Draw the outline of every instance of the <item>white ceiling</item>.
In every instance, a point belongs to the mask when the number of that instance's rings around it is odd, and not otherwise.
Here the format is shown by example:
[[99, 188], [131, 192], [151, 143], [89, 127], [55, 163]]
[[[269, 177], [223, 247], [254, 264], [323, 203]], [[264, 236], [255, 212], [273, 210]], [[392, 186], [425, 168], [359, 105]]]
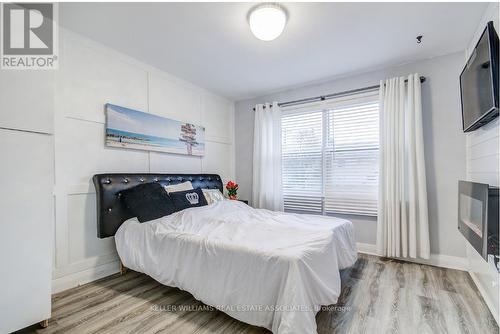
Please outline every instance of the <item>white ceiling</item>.
[[[274, 91], [350, 73], [386, 66], [399, 64], [450, 53], [465, 49], [486, 7], [487, 3], [284, 3], [290, 19], [282, 36], [271, 42], [260, 41], [251, 34], [246, 19], [248, 12], [255, 4], [249, 3], [60, 3], [60, 19], [63, 26], [186, 80], [234, 100], [256, 97]], [[423, 42], [417, 45], [415, 39], [416, 35], [423, 35]]]

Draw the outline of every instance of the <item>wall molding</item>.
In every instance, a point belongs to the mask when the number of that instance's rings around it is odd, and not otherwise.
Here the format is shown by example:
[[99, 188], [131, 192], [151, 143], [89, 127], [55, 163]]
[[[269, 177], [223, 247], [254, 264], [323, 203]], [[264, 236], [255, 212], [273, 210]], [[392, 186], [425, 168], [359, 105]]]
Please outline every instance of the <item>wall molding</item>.
[[376, 249], [376, 245], [375, 244], [361, 243], [358, 242], [357, 245], [358, 252], [361, 253], [371, 255], [378, 256]]
[[232, 145], [231, 138], [230, 138], [223, 136], [205, 135], [205, 141], [207, 142], [211, 142], [229, 145]]
[[466, 257], [460, 257], [438, 254], [431, 254], [429, 260], [421, 259], [400, 259], [410, 262], [435, 266], [444, 268], [453, 269], [464, 271], [468, 271], [468, 261]]
[[92, 257], [86, 259], [71, 263], [61, 267], [54, 268], [52, 276], [54, 280], [61, 278], [65, 276], [79, 273], [84, 271], [90, 268], [95, 268], [107, 264], [118, 261], [118, 255], [115, 251], [111, 253]]
[[95, 190], [92, 184], [92, 180], [88, 183], [77, 184], [69, 185], [66, 189], [66, 194], [69, 196], [74, 195], [95, 194]]
[[74, 31], [60, 27], [59, 32], [64, 44], [71, 41], [79, 44], [83, 47], [87, 48], [95, 52], [98, 52], [110, 58], [124, 63], [130, 66], [136, 67], [145, 72], [157, 75], [172, 83], [194, 91], [198, 93], [222, 100], [231, 103], [236, 102], [223, 96], [217, 95], [216, 93], [195, 84], [187, 80], [182, 79], [159, 68], [148, 64], [133, 57], [125, 54], [111, 47], [91, 39]]
[[13, 131], [20, 132], [24, 132], [36, 134], [45, 135], [53, 135], [53, 133], [51, 132], [40, 131], [27, 129], [19, 128], [21, 127], [16, 128], [8, 127], [2, 127], [4, 126], [0, 127], [0, 130]]
[[499, 323], [499, 310], [496, 309], [496, 305], [495, 304], [487, 292], [485, 288], [481, 283], [481, 282], [477, 276], [473, 271], [468, 271], [474, 283], [478, 289], [482, 297], [490, 311], [495, 319], [498, 325]]
[[52, 280], [52, 294], [56, 293], [88, 283], [114, 274], [119, 272], [119, 261], [112, 261], [114, 262], [107, 263], [65, 276]]
[[[234, 101], [228, 99], [172, 75], [66, 29], [60, 29], [60, 50], [65, 59], [55, 75], [55, 82], [58, 93], [55, 103], [54, 124], [54, 165], [56, 180], [54, 187], [55, 200], [54, 263], [52, 269], [53, 294], [118, 272], [119, 266], [116, 249], [110, 241], [99, 240], [94, 237], [94, 219], [93, 204], [95, 191], [91, 178], [93, 173], [106, 172], [119, 172], [152, 173], [163, 173], [170, 168], [181, 169], [187, 164], [198, 172], [218, 172], [224, 180], [234, 179]], [[204, 157], [190, 157], [196, 160], [187, 162], [186, 155], [140, 150], [124, 150], [141, 160], [137, 163], [116, 165], [112, 160], [96, 161], [109, 150], [109, 154], [115, 154], [117, 150], [105, 146], [103, 139], [96, 157], [84, 162], [86, 166], [76, 171], [78, 178], [70, 169], [70, 160], [79, 153], [66, 144], [72, 134], [67, 129], [82, 129], [95, 137], [95, 133], [103, 134], [105, 125], [104, 103], [109, 102], [150, 113], [153, 90], [157, 94], [164, 89], [170, 89], [180, 94], [182, 101], [193, 97], [192, 103], [180, 103], [199, 121], [195, 123], [207, 127], [205, 138], [206, 144], [211, 146]], [[73, 70], [81, 50], [97, 56], [98, 66], [105, 66], [110, 62], [119, 63], [101, 77], [96, 77], [94, 72], [83, 79], [107, 81], [110, 87], [116, 86], [112, 71], [125, 70], [125, 77], [140, 80], [132, 86], [127, 86], [122, 90], [111, 89], [107, 94], [88, 89], [81, 91], [72, 79]], [[84, 99], [86, 104], [85, 108], [77, 108], [68, 113], [69, 101]], [[131, 99], [123, 95], [130, 91], [131, 87], [138, 89], [136, 105], [129, 105]], [[96, 141], [92, 141], [84, 149], [84, 153], [88, 154], [94, 150]], [[123, 151], [116, 159], [125, 159], [128, 153]], [[167, 118], [181, 120], [177, 113]], [[91, 248], [92, 252], [80, 252]], [[154, 90], [155, 81], [159, 86]], [[72, 249], [79, 250], [72, 254]]]
[[[101, 116], [99, 120], [91, 118], [89, 118], [86, 114], [85, 116], [69, 114], [67, 113], [63, 116], [67, 119], [80, 121], [94, 123], [102, 125], [104, 125], [106, 124], [104, 112], [103, 113], [102, 118]], [[103, 104], [103, 108], [104, 110], [104, 106]]]
[[[101, 126], [105, 126], [106, 124], [105, 120], [104, 111], [102, 117], [98, 120], [90, 117], [86, 115], [86, 116], [65, 114], [64, 117], [69, 120], [87, 122], [95, 124]], [[210, 135], [205, 135], [205, 141], [210, 142], [229, 145], [233, 144], [231, 138], [224, 136]], [[151, 112], [146, 113], [159, 116], [166, 118], [175, 120], [180, 122], [180, 120], [172, 118], [159, 115]], [[177, 153], [161, 152], [143, 150], [139, 150], [142, 151], [153, 152], [157, 153], [166, 154], [175, 154]], [[205, 126], [205, 122], [201, 122], [200, 126]], [[43, 134], [48, 134], [46, 133], [40, 133]]]
[[[457, 270], [468, 271], [468, 261], [466, 257], [459, 257], [440, 254], [431, 254], [429, 260], [421, 259], [397, 258], [398, 260], [415, 263], [428, 265]], [[358, 252], [365, 254], [378, 256], [376, 246], [375, 244], [357, 243]]]

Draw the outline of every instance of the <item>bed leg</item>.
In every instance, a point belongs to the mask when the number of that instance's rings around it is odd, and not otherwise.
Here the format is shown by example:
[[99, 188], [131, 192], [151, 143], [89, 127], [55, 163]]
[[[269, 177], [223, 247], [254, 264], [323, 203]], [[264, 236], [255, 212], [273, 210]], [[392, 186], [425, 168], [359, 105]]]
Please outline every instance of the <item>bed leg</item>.
[[49, 319], [46, 319], [42, 321], [38, 324], [43, 328], [47, 328], [49, 324]]
[[120, 273], [121, 275], [125, 275], [127, 273], [127, 269], [120, 260]]

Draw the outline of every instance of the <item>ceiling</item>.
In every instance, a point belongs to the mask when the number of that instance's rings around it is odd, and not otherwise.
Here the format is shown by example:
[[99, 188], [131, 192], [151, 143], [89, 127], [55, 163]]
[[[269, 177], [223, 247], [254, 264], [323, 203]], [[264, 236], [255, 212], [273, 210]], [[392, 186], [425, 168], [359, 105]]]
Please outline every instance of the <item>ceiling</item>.
[[[258, 96], [306, 83], [322, 81], [333, 77], [366, 70], [405, 63], [464, 50], [469, 42], [488, 3], [284, 3], [289, 19], [284, 32], [278, 39], [268, 42], [259, 41], [251, 34], [247, 22], [248, 12], [256, 3], [60, 3], [60, 21], [63, 26], [140, 60], [235, 101]], [[424, 35], [421, 45], [416, 43], [416, 35]]]

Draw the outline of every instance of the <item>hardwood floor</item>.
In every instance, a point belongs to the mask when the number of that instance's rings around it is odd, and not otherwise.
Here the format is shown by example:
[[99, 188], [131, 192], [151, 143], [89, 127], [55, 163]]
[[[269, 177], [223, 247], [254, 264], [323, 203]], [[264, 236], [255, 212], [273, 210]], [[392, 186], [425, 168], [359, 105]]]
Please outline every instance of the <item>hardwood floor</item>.
[[[342, 292], [337, 304], [326, 308], [317, 314], [318, 334], [346, 333], [479, 333], [483, 334], [498, 333], [499, 328], [467, 272], [410, 263], [361, 254], [356, 265], [342, 272]], [[188, 293], [178, 289], [164, 286], [145, 275], [129, 271], [125, 276], [115, 275], [54, 295], [52, 305], [52, 316], [48, 328], [42, 329], [26, 328], [22, 333], [179, 333], [185, 334], [194, 333], [271, 333], [264, 329], [242, 323], [197, 301]]]

